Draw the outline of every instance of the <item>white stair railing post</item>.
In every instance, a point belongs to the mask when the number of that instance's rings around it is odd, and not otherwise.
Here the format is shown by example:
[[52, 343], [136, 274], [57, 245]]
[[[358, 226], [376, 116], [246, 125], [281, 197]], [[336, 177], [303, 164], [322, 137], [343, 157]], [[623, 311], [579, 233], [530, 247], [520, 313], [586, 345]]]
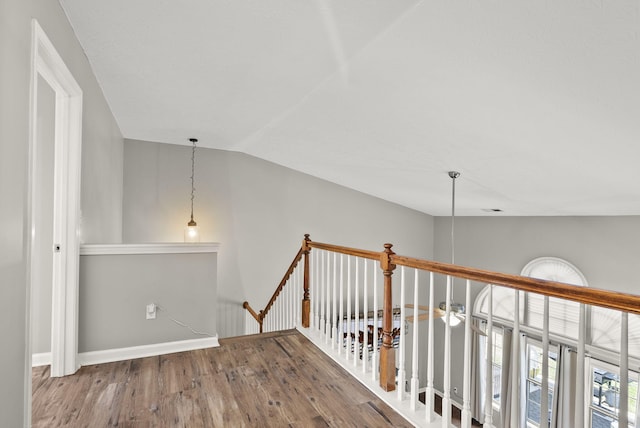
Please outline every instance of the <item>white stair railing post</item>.
[[338, 270], [337, 257], [337, 253], [333, 253], [333, 305], [332, 328], [332, 349], [335, 349], [337, 343], [339, 343], [338, 332], [338, 323], [341, 321], [337, 314], [337, 304], [338, 300], [337, 295], [337, 274]]
[[369, 353], [368, 347], [369, 343], [368, 342], [368, 321], [369, 323], [368, 316], [368, 260], [364, 258], [363, 273], [363, 323], [362, 366], [362, 372], [366, 373], [367, 370]]
[[425, 418], [427, 423], [432, 423], [435, 421], [434, 400], [435, 389], [434, 388], [434, 308], [434, 273], [429, 271], [429, 297], [428, 332], [427, 357], [427, 384], [425, 394]]
[[620, 394], [619, 399], [619, 413], [618, 426], [623, 427], [628, 427], [628, 401], [629, 397], [628, 384], [628, 373], [629, 369], [628, 354], [628, 312], [621, 312], [621, 327], [620, 350], [620, 358], [619, 365], [620, 369], [619, 382], [619, 390]]
[[378, 308], [379, 310], [378, 301], [378, 295], [377, 288], [378, 290], [377, 277], [377, 270], [375, 266], [373, 268], [373, 336], [373, 350], [371, 368], [372, 366], [372, 380], [375, 381], [378, 375], [378, 369], [377, 365], [378, 361], [379, 341], [379, 329]]
[[405, 280], [406, 274], [406, 269], [403, 265], [401, 268], [401, 284], [400, 289], [401, 293], [400, 298], [400, 335], [399, 339], [398, 368], [398, 392], [398, 400], [402, 401], [406, 390], [405, 385], [406, 374], [405, 363], [405, 350], [406, 344], [404, 326], [406, 317], [405, 314], [405, 294], [406, 284]]
[[443, 383], [442, 412], [442, 427], [449, 428], [451, 424], [451, 401], [450, 397], [451, 379], [451, 327], [450, 323], [451, 309], [452, 276], [447, 276], [446, 294], [445, 327], [444, 354]]
[[415, 277], [414, 282], [413, 313], [413, 331], [412, 340], [413, 344], [412, 349], [412, 364], [411, 387], [411, 398], [410, 407], [412, 411], [416, 410], [418, 399], [419, 380], [418, 371], [418, 344], [419, 346], [418, 339], [419, 321], [418, 316], [419, 294], [419, 278], [418, 274], [419, 272], [416, 268], [414, 271]]
[[548, 378], [549, 366], [548, 362], [549, 358], [549, 297], [544, 295], [543, 304], [543, 321], [542, 344], [542, 378], [541, 389], [540, 414], [540, 424], [543, 425], [548, 419], [549, 414], [548, 403]]
[[359, 338], [360, 327], [359, 322], [359, 309], [360, 311], [359, 302], [359, 258], [355, 257], [355, 299], [354, 322], [354, 342], [353, 346], [354, 350], [354, 356], [353, 363], [354, 367], [357, 367], [359, 360], [359, 349], [360, 345]]
[[320, 279], [319, 286], [319, 307], [320, 317], [318, 327], [321, 336], [325, 336], [325, 314], [326, 280], [325, 261], [327, 253], [326, 251], [321, 251], [320, 258], [319, 271], [320, 269], [319, 275]]
[[342, 253], [340, 256], [340, 273], [339, 296], [339, 312], [338, 321], [339, 325], [338, 330], [338, 354], [341, 354], [346, 341], [345, 334], [344, 309], [344, 256]]
[[472, 416], [471, 415], [470, 400], [471, 390], [470, 392], [471, 378], [471, 342], [472, 336], [471, 324], [473, 321], [470, 310], [471, 306], [471, 281], [466, 279], [466, 293], [465, 308], [467, 312], [465, 323], [464, 346], [463, 388], [463, 407], [461, 411], [461, 428], [470, 428]]
[[[328, 344], [331, 336], [331, 321], [332, 317], [331, 312], [331, 269], [330, 257], [331, 253], [327, 252], [326, 267], [326, 304], [325, 327], [325, 344]], [[335, 295], [333, 298], [335, 299]]]
[[519, 290], [515, 290], [514, 326], [512, 344], [512, 377], [513, 381], [512, 385], [511, 408], [511, 415], [510, 426], [515, 427], [520, 427], [520, 395], [521, 391], [520, 370], [520, 348], [521, 344], [520, 335], [520, 315], [519, 294]]
[[312, 315], [312, 332], [315, 333], [318, 328], [319, 317], [318, 312], [318, 300], [319, 302], [318, 290], [320, 283], [318, 276], [319, 254], [321, 250], [317, 250], [312, 253], [313, 263], [312, 265], [313, 277], [311, 289], [312, 296], [311, 300], [313, 317]]
[[349, 361], [351, 352], [351, 343], [352, 345], [351, 333], [352, 329], [351, 308], [351, 256], [347, 256], [347, 301], [346, 299], [347, 306], [346, 329], [346, 360]]
[[577, 353], [576, 370], [576, 395], [574, 420], [577, 426], [585, 426], [584, 420], [585, 416], [585, 362], [586, 329], [586, 304], [580, 304], [578, 341]]
[[485, 410], [485, 418], [483, 426], [485, 428], [494, 428], [493, 423], [493, 340], [493, 293], [494, 285], [490, 284], [488, 291], [488, 303], [486, 337], [486, 375]]

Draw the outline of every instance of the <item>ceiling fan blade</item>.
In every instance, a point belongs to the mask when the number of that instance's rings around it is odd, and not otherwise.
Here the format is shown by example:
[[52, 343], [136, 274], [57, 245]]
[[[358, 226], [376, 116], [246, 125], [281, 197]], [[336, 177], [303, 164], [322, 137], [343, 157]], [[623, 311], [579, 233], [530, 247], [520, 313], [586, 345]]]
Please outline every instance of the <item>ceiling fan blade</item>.
[[[429, 306], [417, 305], [419, 306], [417, 306], [419, 310], [423, 310], [427, 311], [430, 309]], [[416, 306], [413, 304], [405, 304], [405, 308], [412, 309]]]
[[[444, 316], [444, 312], [439, 310], [440, 309], [434, 309], [434, 319], [442, 318]], [[423, 313], [418, 315], [417, 320], [418, 321], [424, 321], [429, 319], [429, 313]], [[414, 315], [406, 316], [406, 320], [409, 322], [414, 322], [415, 320]]]

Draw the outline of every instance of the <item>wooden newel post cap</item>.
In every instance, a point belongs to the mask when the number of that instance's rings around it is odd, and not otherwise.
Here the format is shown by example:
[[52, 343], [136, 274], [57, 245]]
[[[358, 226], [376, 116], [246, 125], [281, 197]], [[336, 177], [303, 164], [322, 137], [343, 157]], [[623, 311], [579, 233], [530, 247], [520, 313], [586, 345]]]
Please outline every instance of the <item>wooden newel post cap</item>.
[[385, 250], [381, 253], [381, 257], [380, 262], [382, 270], [387, 272], [395, 270], [396, 265], [391, 263], [391, 256], [396, 254], [391, 250], [393, 245], [389, 243], [385, 243], [384, 246]]
[[308, 252], [310, 249], [309, 245], [308, 245], [311, 240], [310, 239], [310, 235], [305, 233], [304, 238], [302, 245], [302, 250], [306, 252]]

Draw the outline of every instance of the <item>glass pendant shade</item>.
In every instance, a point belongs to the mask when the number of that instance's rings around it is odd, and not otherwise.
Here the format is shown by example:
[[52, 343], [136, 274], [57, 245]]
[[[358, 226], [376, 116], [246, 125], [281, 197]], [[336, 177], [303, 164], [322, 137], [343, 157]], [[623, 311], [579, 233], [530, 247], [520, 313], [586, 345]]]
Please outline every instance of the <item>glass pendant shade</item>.
[[451, 327], [455, 327], [461, 323], [461, 321], [454, 313], [450, 313], [449, 316], [449, 324]]
[[192, 243], [196, 242], [200, 242], [200, 238], [199, 229], [195, 221], [191, 220], [185, 228], [184, 231], [184, 241]]

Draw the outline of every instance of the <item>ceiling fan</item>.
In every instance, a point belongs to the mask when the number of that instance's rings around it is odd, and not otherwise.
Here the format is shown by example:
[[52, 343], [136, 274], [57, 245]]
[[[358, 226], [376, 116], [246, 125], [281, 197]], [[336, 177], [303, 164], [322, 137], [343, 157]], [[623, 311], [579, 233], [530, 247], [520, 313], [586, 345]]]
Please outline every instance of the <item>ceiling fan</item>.
[[[453, 326], [466, 322], [465, 306], [461, 304], [452, 302], [450, 311], [451, 315], [450, 321], [450, 325]], [[444, 318], [446, 313], [446, 302], [441, 302], [438, 308], [433, 308], [433, 318], [435, 319]], [[417, 316], [417, 322], [421, 321], [428, 320], [430, 307], [429, 306], [417, 305], [418, 309], [426, 312], [422, 313]], [[472, 323], [470, 328], [479, 334], [486, 337], [486, 333]], [[412, 314], [406, 317], [407, 321], [412, 323], [416, 321], [416, 319]], [[412, 304], [406, 304], [404, 308], [412, 309], [416, 306]]]
[[[452, 201], [451, 224], [451, 264], [455, 264], [454, 230], [455, 210], [455, 181], [461, 174], [456, 171], [449, 171], [448, 174], [452, 181]], [[450, 310], [449, 325], [454, 327], [461, 323], [466, 321], [465, 305], [454, 302], [452, 297], [450, 304]], [[447, 305], [445, 301], [439, 303], [439, 307], [433, 309], [434, 318], [445, 318]], [[429, 316], [430, 307], [418, 305], [418, 310], [428, 311], [417, 316], [417, 321], [427, 320]], [[471, 328], [479, 334], [486, 336], [484, 332], [472, 323]], [[406, 317], [407, 322], [412, 322], [416, 321], [413, 315]], [[414, 309], [414, 304], [408, 304], [404, 307]]]

